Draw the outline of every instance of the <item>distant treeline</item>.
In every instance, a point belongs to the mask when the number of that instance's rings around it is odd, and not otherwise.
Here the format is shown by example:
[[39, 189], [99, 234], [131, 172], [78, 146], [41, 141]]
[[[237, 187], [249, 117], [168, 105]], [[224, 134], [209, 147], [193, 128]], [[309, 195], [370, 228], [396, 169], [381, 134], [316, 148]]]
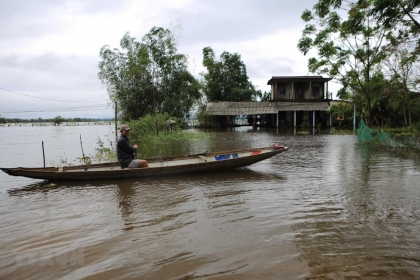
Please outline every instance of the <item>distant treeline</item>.
[[[15, 118], [8, 118], [0, 117], [0, 123], [4, 123], [2, 124], [9, 123], [47, 123], [54, 122], [54, 120], [57, 117], [53, 118], [44, 119], [42, 118], [25, 119]], [[112, 120], [114, 119], [106, 118], [63, 118], [63, 122], [89, 122], [108, 121]]]

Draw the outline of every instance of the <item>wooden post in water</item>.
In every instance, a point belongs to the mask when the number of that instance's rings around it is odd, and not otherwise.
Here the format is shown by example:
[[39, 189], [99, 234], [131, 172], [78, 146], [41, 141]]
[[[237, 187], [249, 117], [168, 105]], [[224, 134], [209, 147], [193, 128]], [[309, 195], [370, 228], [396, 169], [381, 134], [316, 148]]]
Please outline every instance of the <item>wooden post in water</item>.
[[117, 102], [115, 102], [115, 119], [114, 117], [115, 123], [115, 130], [116, 138], [116, 142], [118, 142], [118, 138], [117, 127]]
[[80, 141], [82, 153], [83, 159], [85, 163], [86, 164], [87, 164], [85, 155], [84, 154], [82, 143], [81, 133], [80, 135]]
[[44, 143], [42, 140], [42, 145], [43, 159], [44, 169], [45, 167], [45, 158], [44, 147]]

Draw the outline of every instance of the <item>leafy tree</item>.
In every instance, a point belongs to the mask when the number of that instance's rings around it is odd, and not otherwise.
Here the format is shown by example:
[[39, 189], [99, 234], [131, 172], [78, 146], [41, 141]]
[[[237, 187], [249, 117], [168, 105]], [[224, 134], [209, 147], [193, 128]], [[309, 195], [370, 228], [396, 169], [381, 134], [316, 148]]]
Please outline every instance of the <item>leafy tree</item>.
[[[298, 45], [299, 50], [305, 55], [313, 48], [317, 49], [319, 58], [310, 58], [308, 65], [310, 72], [328, 75], [352, 91], [363, 96], [366, 103], [368, 124], [372, 123], [372, 105], [382, 92], [386, 84], [379, 87], [372, 85], [372, 79], [382, 76], [381, 69], [381, 64], [386, 55], [386, 51], [391, 44], [387, 39], [390, 33], [386, 26], [375, 21], [372, 14], [373, 0], [362, 0], [352, 3], [339, 0], [319, 0], [312, 12], [306, 9], [301, 16], [305, 22], [315, 22], [306, 26]], [[338, 10], [347, 11], [347, 18], [343, 19]]]
[[196, 104], [196, 118], [200, 125], [204, 124], [206, 119], [205, 112], [205, 111], [207, 107], [207, 101], [206, 96], [203, 95], [200, 99]]
[[271, 99], [271, 92], [265, 92], [265, 90], [263, 94], [259, 89], [257, 92], [257, 95], [259, 99], [261, 102], [268, 101]]
[[419, 98], [420, 93], [418, 76], [419, 72], [418, 66], [420, 51], [420, 40], [418, 39], [420, 34], [420, 0], [374, 0], [371, 13], [376, 19], [390, 30], [388, 36], [391, 41], [393, 47], [389, 53], [389, 58], [386, 62], [388, 72], [388, 76], [392, 83], [392, 107], [398, 106], [402, 110], [405, 126], [410, 126], [413, 124], [412, 115], [412, 105], [415, 104], [415, 99]]
[[392, 50], [385, 64], [386, 68], [386, 72], [390, 80], [391, 84], [392, 101], [397, 103], [403, 112], [404, 122], [404, 126], [410, 126], [413, 124], [412, 117], [412, 106], [414, 100], [420, 98], [420, 80], [419, 76], [420, 72], [420, 68], [419, 55], [412, 51], [412, 44], [397, 44]]
[[353, 108], [347, 104], [339, 103], [332, 105], [329, 109], [329, 114], [334, 118], [336, 118], [340, 116], [344, 116], [344, 119], [347, 120], [351, 120], [353, 117]]
[[380, 23], [385, 25], [389, 29], [393, 31], [391, 37], [395, 45], [398, 42], [415, 42], [418, 47], [412, 50], [418, 53], [420, 52], [420, 42], [418, 39], [420, 32], [420, 0], [374, 0], [371, 13]]
[[5, 118], [0, 115], [0, 123], [1, 123], [5, 124], [6, 122], [6, 118]]
[[138, 140], [149, 140], [149, 137], [153, 139], [157, 136], [162, 135], [167, 135], [171, 130], [169, 126], [166, 122], [169, 120], [174, 120], [176, 123], [172, 126], [172, 130], [176, 131], [180, 128], [176, 121], [176, 118], [171, 117], [167, 112], [162, 114], [149, 114], [134, 121], [130, 122], [130, 125], [133, 129], [131, 137]]
[[218, 101], [252, 101], [256, 100], [257, 92], [254, 86], [249, 82], [246, 70], [246, 67], [242, 60], [240, 55], [236, 53], [232, 54], [226, 51], [221, 54], [219, 60], [216, 60], [215, 53], [211, 47], [205, 47], [203, 50], [203, 66], [207, 68], [207, 72], [201, 74], [204, 78], [204, 83], [203, 90], [209, 102]]
[[52, 119], [52, 121], [54, 124], [55, 125], [59, 126], [64, 120], [65, 119], [60, 116], [56, 116], [56, 117]]
[[141, 42], [138, 42], [126, 32], [120, 43], [122, 51], [111, 49], [108, 45], [103, 46], [100, 52], [101, 61], [99, 65], [100, 71], [98, 75], [100, 79], [106, 86], [111, 99], [117, 106], [122, 119], [128, 121], [150, 114], [159, 113], [167, 113], [181, 119], [186, 117], [197, 99], [200, 97], [200, 84], [187, 69], [187, 59], [185, 55], [177, 53], [176, 39], [170, 30], [154, 26], [143, 38]]

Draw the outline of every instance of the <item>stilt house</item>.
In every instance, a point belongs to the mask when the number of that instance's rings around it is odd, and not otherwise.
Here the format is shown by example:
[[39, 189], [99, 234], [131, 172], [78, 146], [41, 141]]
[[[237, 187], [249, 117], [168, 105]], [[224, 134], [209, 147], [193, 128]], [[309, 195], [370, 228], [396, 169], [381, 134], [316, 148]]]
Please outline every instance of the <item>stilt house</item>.
[[248, 119], [248, 125], [275, 126], [288, 126], [299, 127], [303, 122], [307, 122], [311, 127], [328, 127], [332, 125], [332, 120], [328, 112], [329, 107], [334, 103], [331, 96], [328, 92], [328, 82], [332, 78], [325, 78], [321, 76], [273, 76], [267, 83], [271, 88], [271, 97], [269, 101], [263, 102], [213, 102], [208, 104], [205, 113], [206, 116], [217, 116], [226, 120], [226, 124], [234, 124], [233, 120], [246, 116]]

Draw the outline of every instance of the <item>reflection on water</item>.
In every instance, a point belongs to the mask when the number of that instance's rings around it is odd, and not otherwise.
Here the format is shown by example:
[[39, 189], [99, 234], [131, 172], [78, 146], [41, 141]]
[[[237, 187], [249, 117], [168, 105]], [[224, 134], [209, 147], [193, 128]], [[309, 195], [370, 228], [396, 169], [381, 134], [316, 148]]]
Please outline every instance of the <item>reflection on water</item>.
[[0, 184], [0, 244], [2, 251], [0, 258], [0, 278], [5, 279], [115, 279], [381, 279], [415, 279], [420, 277], [420, 243], [418, 239], [420, 211], [418, 204], [420, 171], [420, 160], [414, 156], [402, 156], [358, 145], [353, 135], [296, 135], [278, 131], [256, 131], [240, 129], [235, 132], [218, 132], [215, 138], [189, 145], [188, 152], [195, 153], [205, 150], [223, 150], [263, 146], [278, 143], [288, 146], [290, 151], [246, 168], [221, 173], [122, 181], [114, 180], [83, 182], [42, 182], [34, 180], [20, 181], [12, 177]]

